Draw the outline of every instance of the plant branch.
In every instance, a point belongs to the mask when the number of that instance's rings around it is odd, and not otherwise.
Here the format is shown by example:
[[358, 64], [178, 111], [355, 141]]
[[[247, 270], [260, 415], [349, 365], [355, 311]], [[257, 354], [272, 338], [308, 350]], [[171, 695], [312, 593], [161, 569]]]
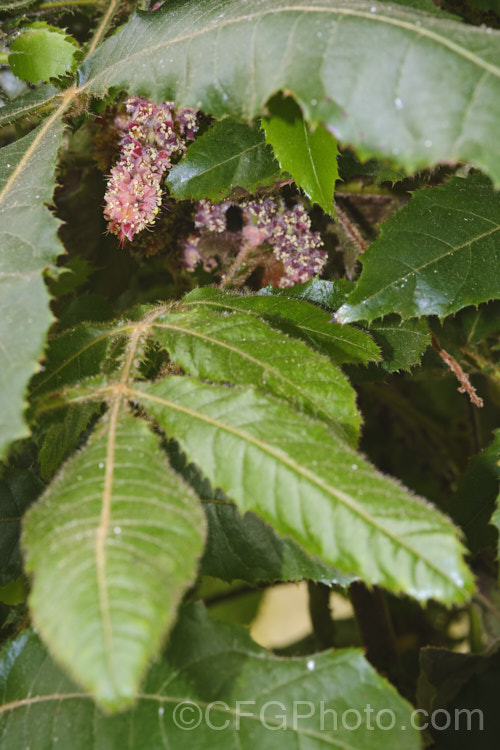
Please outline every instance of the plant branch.
[[339, 225], [357, 249], [358, 253], [361, 254], [365, 252], [367, 248], [366, 242], [361, 235], [358, 229], [354, 223], [337, 203], [335, 203], [335, 210]]
[[432, 341], [432, 345], [434, 349], [461, 383], [461, 387], [458, 389], [460, 393], [467, 393], [472, 403], [479, 407], [483, 407], [484, 404], [483, 399], [478, 396], [476, 390], [470, 381], [469, 377], [462, 368], [455, 358], [442, 348], [437, 338], [433, 332], [431, 335]]

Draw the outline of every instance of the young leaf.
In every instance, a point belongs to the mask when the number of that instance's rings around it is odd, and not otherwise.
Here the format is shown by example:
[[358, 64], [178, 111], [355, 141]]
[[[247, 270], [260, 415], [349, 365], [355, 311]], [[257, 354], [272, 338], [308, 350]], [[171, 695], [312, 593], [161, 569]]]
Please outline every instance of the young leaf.
[[338, 437], [356, 446], [359, 435], [360, 417], [356, 407], [355, 393], [343, 374], [326, 359], [310, 349], [304, 344], [274, 330], [254, 317], [238, 313], [223, 316], [210, 310], [196, 309], [186, 313], [163, 314], [154, 321], [153, 335], [170, 353], [173, 361], [189, 373], [205, 379], [251, 385], [266, 393], [284, 398], [305, 412], [326, 422]]
[[292, 745], [310, 750], [324, 750], [325, 745], [344, 749], [377, 750], [385, 745], [402, 750], [416, 750], [420, 747], [419, 734], [412, 724], [412, 708], [385, 679], [376, 672], [359, 650], [349, 649], [322, 652], [311, 657], [287, 659], [270, 654], [252, 641], [245, 629], [210, 619], [200, 605], [186, 609], [172, 636], [164, 659], [152, 667], [133, 709], [114, 717], [96, 710], [88, 695], [80, 692], [52, 661], [34, 633], [26, 631], [5, 647], [0, 657], [0, 734], [3, 750], [57, 746], [61, 750], [121, 750], [127, 746], [150, 750], [162, 748], [210, 750], [215, 746], [231, 750], [250, 750], [257, 747], [284, 750]]
[[76, 62], [76, 57], [78, 50], [78, 44], [73, 38], [57, 27], [50, 26], [44, 22], [35, 22], [23, 28], [20, 34], [11, 42], [8, 63], [13, 73], [19, 78], [33, 84], [59, 77], [72, 70]]
[[239, 187], [251, 193], [259, 187], [270, 184], [279, 176], [280, 171], [270, 146], [266, 146], [264, 137], [258, 126], [250, 126], [227, 118], [214, 124], [212, 128], [198, 138], [189, 148], [183, 159], [171, 169], [165, 183], [173, 196], [179, 199], [189, 198], [195, 200], [207, 198], [213, 201], [220, 201], [231, 192], [232, 188]]
[[194, 307], [209, 309], [244, 312], [248, 315], [264, 319], [270, 326], [303, 340], [316, 350], [326, 355], [336, 364], [350, 363], [363, 364], [380, 359], [380, 350], [368, 334], [355, 328], [330, 322], [331, 314], [305, 301], [285, 298], [279, 296], [255, 295], [251, 296], [232, 294], [209, 287], [194, 290], [184, 297], [180, 304], [180, 309], [190, 309]]
[[304, 119], [299, 106], [290, 98], [281, 97], [269, 103], [270, 117], [262, 118], [262, 125], [266, 135], [266, 142], [271, 144], [282, 169], [290, 173], [298, 186], [302, 188], [311, 201], [316, 203], [329, 215], [334, 215], [333, 198], [335, 183], [338, 178], [337, 157], [337, 140], [322, 124], [313, 129]]
[[44, 204], [52, 199], [55, 163], [63, 132], [63, 124], [55, 112], [49, 119], [25, 137], [3, 148], [0, 152], [0, 341], [0, 456], [11, 441], [27, 434], [23, 419], [26, 382], [38, 366], [38, 360], [42, 352], [45, 334], [52, 320], [48, 305], [49, 297], [41, 273], [44, 268], [53, 263], [62, 250], [57, 237], [58, 223]]
[[472, 175], [466, 179], [454, 178], [446, 185], [416, 192], [410, 203], [384, 224], [380, 236], [363, 255], [363, 270], [358, 284], [346, 303], [339, 309], [335, 317], [341, 323], [372, 319], [397, 311], [403, 318], [433, 314], [444, 317], [468, 305], [475, 305], [500, 296], [500, 196], [493, 189], [489, 181], [483, 175]]
[[354, 145], [360, 157], [388, 159], [410, 171], [439, 162], [468, 161], [490, 173], [496, 183], [500, 183], [500, 152], [497, 133], [500, 114], [500, 31], [460, 23], [391, 4], [353, 0], [347, 3], [318, 0], [311, 6], [300, 0], [230, 0], [221, 6], [219, 0], [206, 0], [201, 7], [198, 0], [175, 0], [164, 5], [156, 14], [136, 13], [121, 30], [98, 48], [81, 70], [82, 87], [95, 95], [104, 97], [110, 87], [137, 92], [157, 100], [174, 99], [180, 106], [191, 105], [219, 117], [231, 115], [248, 121], [263, 113], [264, 105], [278, 91], [285, 91], [296, 98], [308, 122], [325, 124], [341, 142]]
[[317, 555], [343, 572], [356, 575], [371, 583], [378, 583], [394, 591], [404, 591], [420, 599], [436, 598], [445, 602], [466, 600], [472, 588], [472, 577], [461, 557], [463, 548], [452, 525], [440, 513], [414, 498], [394, 481], [381, 475], [363, 458], [342, 441], [335, 440], [325, 426], [298, 414], [285, 404], [264, 397], [249, 389], [235, 389], [202, 383], [192, 378], [172, 376], [155, 383], [137, 383], [128, 391], [130, 397], [142, 403], [171, 437], [175, 437], [190, 460], [196, 462], [213, 486], [221, 488], [238, 506], [242, 512], [253, 511], [272, 524], [279, 534], [292, 536], [310, 554]]
[[204, 519], [197, 497], [183, 480], [169, 468], [156, 438], [142, 421], [132, 418], [117, 401], [82, 451], [70, 459], [39, 501], [25, 517], [23, 542], [27, 570], [34, 575], [30, 604], [34, 620], [52, 651], [79, 683], [92, 692], [99, 704], [109, 709], [123, 708], [134, 700], [149, 660], [158, 650], [165, 632], [172, 623], [181, 596], [194, 577], [204, 538]]

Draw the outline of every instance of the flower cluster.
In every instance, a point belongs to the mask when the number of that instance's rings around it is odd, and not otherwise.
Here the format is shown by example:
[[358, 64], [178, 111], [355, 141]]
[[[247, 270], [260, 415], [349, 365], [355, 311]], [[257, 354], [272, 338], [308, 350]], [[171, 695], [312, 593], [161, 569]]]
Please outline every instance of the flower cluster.
[[[290, 209], [270, 198], [266, 198], [248, 202], [240, 206], [243, 224], [240, 234], [240, 246], [253, 247], [267, 246], [271, 247], [276, 260], [280, 262], [283, 269], [279, 284], [282, 289], [298, 283], [303, 283], [322, 271], [327, 259], [327, 252], [320, 249], [323, 244], [319, 233], [311, 231], [311, 224], [309, 216], [301, 203]], [[226, 213], [229, 207], [236, 204], [229, 202], [213, 204], [208, 201], [199, 201], [194, 219], [196, 231], [188, 237], [184, 250], [184, 266], [192, 271], [200, 260], [204, 260], [200, 251], [204, 231], [213, 234], [226, 232]]]
[[162, 202], [161, 183], [164, 173], [172, 166], [171, 157], [186, 150], [186, 142], [194, 139], [197, 128], [196, 110], [185, 108], [176, 112], [172, 102], [156, 104], [145, 98], [134, 96], [125, 101], [125, 113], [114, 118], [120, 137], [121, 158], [112, 169], [106, 190], [104, 215], [108, 222], [108, 230], [117, 235], [121, 243], [125, 240], [131, 241], [135, 235], [154, 222]]

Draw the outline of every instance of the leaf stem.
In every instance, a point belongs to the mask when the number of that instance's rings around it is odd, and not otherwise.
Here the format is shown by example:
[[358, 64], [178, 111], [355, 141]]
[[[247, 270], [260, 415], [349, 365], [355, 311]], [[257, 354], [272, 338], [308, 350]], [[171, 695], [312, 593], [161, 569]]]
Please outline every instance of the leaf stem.
[[114, 14], [120, 4], [121, 0], [110, 0], [109, 5], [99, 24], [86, 52], [85, 59], [87, 59], [94, 51], [100, 42], [106, 32]]
[[36, 11], [45, 10], [50, 10], [60, 8], [72, 7], [85, 6], [94, 6], [98, 7], [103, 5], [102, 0], [54, 0], [51, 2], [46, 2], [42, 3], [35, 8]]

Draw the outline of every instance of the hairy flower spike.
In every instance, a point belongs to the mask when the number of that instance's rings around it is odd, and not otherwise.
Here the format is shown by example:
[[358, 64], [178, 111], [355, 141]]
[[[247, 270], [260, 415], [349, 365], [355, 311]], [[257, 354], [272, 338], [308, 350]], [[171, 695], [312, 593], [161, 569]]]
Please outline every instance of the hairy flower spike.
[[[281, 289], [306, 281], [322, 271], [327, 259], [327, 252], [320, 249], [323, 244], [319, 233], [311, 231], [311, 224], [309, 216], [302, 205], [297, 203], [291, 210], [269, 197], [249, 202], [240, 206], [243, 219], [243, 227], [240, 233], [240, 241], [251, 247], [270, 246], [276, 259], [280, 262], [283, 268], [283, 274], [279, 282]], [[194, 222], [197, 233], [189, 237], [185, 244], [183, 266], [192, 271], [199, 261], [205, 262], [201, 251], [200, 240], [201, 233], [220, 234], [226, 231], [226, 213], [228, 208], [234, 204], [230, 202], [215, 204], [207, 200], [198, 201]]]
[[135, 235], [154, 222], [160, 208], [162, 199], [161, 184], [165, 171], [172, 167], [171, 156], [186, 151], [186, 141], [194, 139], [197, 128], [196, 110], [187, 107], [176, 112], [172, 102], [157, 104], [143, 97], [133, 96], [125, 101], [125, 114], [116, 115], [115, 124], [120, 134], [121, 157], [112, 169], [105, 196], [104, 215], [108, 222], [108, 230], [117, 235], [121, 243], [125, 240], [131, 241]]

